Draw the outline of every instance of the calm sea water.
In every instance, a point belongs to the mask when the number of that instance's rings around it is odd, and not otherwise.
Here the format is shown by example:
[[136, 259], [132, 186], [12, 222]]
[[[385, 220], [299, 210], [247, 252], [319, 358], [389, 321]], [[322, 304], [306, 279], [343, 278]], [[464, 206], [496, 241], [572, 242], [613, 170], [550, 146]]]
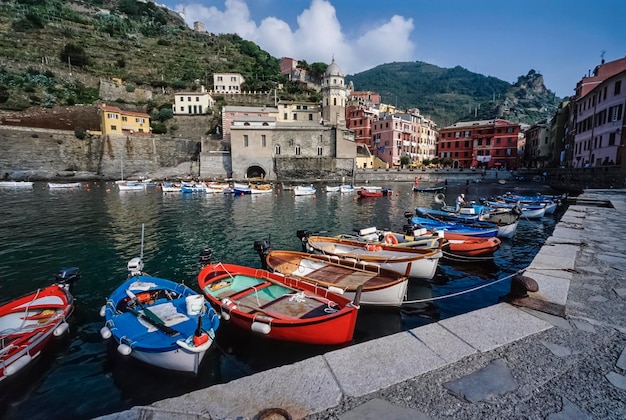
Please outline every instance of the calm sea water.
[[[6, 302], [50, 283], [55, 272], [61, 267], [78, 266], [83, 276], [72, 291], [77, 301], [69, 335], [59, 340], [30, 368], [0, 386], [0, 416], [7, 418], [90, 418], [181, 394], [324, 353], [337, 347], [319, 347], [273, 342], [231, 328], [224, 321], [218, 331], [216, 345], [206, 358], [197, 376], [162, 371], [121, 356], [100, 337], [99, 330], [103, 324], [98, 312], [108, 296], [126, 277], [126, 262], [139, 255], [141, 246], [141, 224], [145, 225], [144, 250], [145, 270], [152, 275], [183, 282], [197, 290], [198, 254], [205, 247], [213, 249], [213, 260], [260, 267], [260, 260], [253, 248], [253, 241], [270, 238], [273, 249], [301, 250], [296, 231], [301, 228], [333, 235], [372, 226], [400, 231], [405, 223], [404, 212], [434, 205], [434, 194], [414, 193], [410, 183], [375, 184], [395, 189], [392, 197], [357, 199], [355, 195], [327, 194], [319, 184], [317, 196], [295, 197], [287, 190], [265, 195], [241, 196], [227, 195], [165, 194], [155, 187], [141, 192], [119, 193], [113, 184], [92, 182], [75, 191], [49, 191], [44, 183], [36, 183], [33, 191], [0, 191], [3, 212], [0, 221], [0, 301]], [[526, 267], [554, 228], [558, 214], [538, 221], [521, 220], [515, 238], [504, 241], [493, 262], [476, 264], [442, 264], [433, 281], [410, 284], [409, 299], [414, 300], [456, 293], [506, 276]], [[361, 309], [352, 344], [391, 334], [496, 303], [508, 290], [509, 282], [503, 282], [455, 298], [407, 305], [401, 309]], [[448, 185], [446, 202], [452, 204], [457, 194], [464, 191], [469, 199], [491, 196], [510, 190], [520, 194], [537, 192], [538, 184], [510, 185]]]

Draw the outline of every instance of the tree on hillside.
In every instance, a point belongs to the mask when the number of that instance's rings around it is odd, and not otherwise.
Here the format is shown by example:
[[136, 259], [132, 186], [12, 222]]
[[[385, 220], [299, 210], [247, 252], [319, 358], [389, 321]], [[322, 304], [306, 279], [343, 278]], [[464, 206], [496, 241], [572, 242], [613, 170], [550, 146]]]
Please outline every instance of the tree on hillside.
[[83, 48], [77, 45], [71, 43], [67, 43], [63, 49], [60, 54], [60, 58], [62, 62], [66, 62], [74, 66], [81, 67], [81, 68], [89, 64], [89, 58], [87, 54]]

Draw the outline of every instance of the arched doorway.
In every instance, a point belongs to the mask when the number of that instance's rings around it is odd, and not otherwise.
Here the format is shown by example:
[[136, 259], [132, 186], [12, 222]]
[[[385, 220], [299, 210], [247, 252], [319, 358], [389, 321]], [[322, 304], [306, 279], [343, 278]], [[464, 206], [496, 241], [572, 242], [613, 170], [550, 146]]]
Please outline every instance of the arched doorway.
[[250, 166], [246, 171], [246, 177], [249, 179], [253, 178], [258, 178], [263, 179], [267, 176], [265, 171], [262, 167], [258, 166]]

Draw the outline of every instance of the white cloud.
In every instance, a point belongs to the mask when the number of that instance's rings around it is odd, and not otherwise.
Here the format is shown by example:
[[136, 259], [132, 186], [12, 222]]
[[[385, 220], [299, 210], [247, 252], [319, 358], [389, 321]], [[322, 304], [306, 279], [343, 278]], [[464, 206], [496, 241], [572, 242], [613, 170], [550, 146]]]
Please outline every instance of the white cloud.
[[[311, 0], [310, 6], [301, 12], [297, 19], [297, 27], [292, 29], [285, 21], [269, 16], [262, 19], [258, 26], [252, 18], [246, 2], [242, 0], [225, 0], [223, 11], [214, 6], [209, 7], [199, 4], [186, 4], [184, 7], [186, 23], [191, 27], [195, 21], [203, 22], [207, 31], [214, 33], [236, 33], [243, 38], [254, 42], [276, 58], [286, 56], [311, 62], [330, 62], [333, 55], [345, 74], [360, 72], [385, 62], [414, 60], [415, 46], [409, 37], [414, 28], [412, 19], [396, 15], [372, 29], [366, 31], [355, 39], [347, 39], [336, 14], [335, 8], [329, 0]], [[183, 11], [183, 5], [177, 5], [176, 10]]]

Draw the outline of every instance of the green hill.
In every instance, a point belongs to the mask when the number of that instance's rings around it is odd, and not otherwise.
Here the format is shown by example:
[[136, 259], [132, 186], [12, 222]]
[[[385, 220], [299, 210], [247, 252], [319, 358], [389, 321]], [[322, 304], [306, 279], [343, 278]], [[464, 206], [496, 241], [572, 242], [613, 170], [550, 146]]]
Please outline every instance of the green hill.
[[380, 93], [382, 102], [397, 106], [401, 109], [417, 107], [423, 115], [428, 115], [441, 126], [449, 125], [455, 122], [499, 117], [522, 123], [533, 123], [552, 116], [556, 110], [561, 99], [543, 86], [543, 77], [532, 70], [525, 76], [521, 76], [514, 85], [496, 78], [471, 72], [459, 66], [449, 69], [421, 62], [402, 62], [385, 64], [363, 72], [345, 77], [347, 82], [352, 81], [356, 90], [370, 90]]

